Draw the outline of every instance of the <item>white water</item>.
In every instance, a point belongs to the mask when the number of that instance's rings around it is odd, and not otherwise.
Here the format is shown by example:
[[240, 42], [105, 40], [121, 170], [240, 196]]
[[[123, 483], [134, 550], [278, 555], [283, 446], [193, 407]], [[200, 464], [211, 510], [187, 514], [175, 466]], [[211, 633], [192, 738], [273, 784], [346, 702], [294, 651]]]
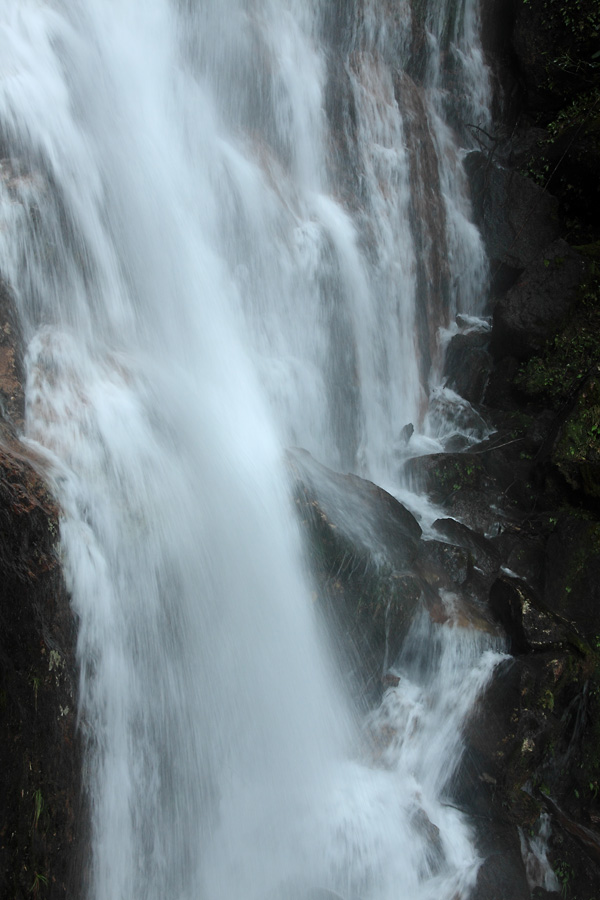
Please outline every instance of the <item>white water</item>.
[[[172, 2], [165, 0], [5, 0], [0, 15], [0, 122], [4, 156], [0, 219], [0, 266], [18, 301], [28, 348], [26, 437], [45, 449], [64, 514], [60, 537], [79, 627], [82, 725], [89, 739], [87, 774], [92, 810], [91, 900], [285, 900], [321, 887], [353, 900], [428, 900], [466, 896], [479, 864], [466, 818], [442, 802], [459, 756], [461, 725], [495, 661], [481, 636], [420, 622], [409, 640], [431, 665], [399, 660], [403, 688], [390, 692], [372, 727], [396, 730], [383, 756], [369, 750], [340, 686], [311, 604], [281, 458], [284, 443], [299, 444], [327, 463], [397, 482], [393, 446], [407, 421], [426, 431], [428, 381], [438, 375], [437, 330], [458, 310], [479, 313], [485, 266], [478, 235], [470, 223], [457, 139], [446, 120], [439, 50], [443, 41], [462, 73], [465, 117], [485, 116], [485, 74], [475, 40], [476, 20], [471, 1], [453, 35], [442, 39], [443, 5], [427, 21], [424, 89], [403, 74], [401, 86], [413, 105], [404, 110], [396, 103], [390, 58], [408, 52], [410, 17], [401, 3], [397, 19], [365, 1], [360, 27], [352, 23], [336, 58], [356, 113], [341, 116], [339, 155], [325, 114], [329, 58], [321, 33], [322, 6], [315, 0]], [[435, 200], [417, 178], [420, 162], [406, 122], [425, 108], [429, 166], [440, 188]], [[353, 152], [358, 190], [345, 189], [344, 153]], [[440, 252], [449, 264], [439, 295], [430, 281]]]

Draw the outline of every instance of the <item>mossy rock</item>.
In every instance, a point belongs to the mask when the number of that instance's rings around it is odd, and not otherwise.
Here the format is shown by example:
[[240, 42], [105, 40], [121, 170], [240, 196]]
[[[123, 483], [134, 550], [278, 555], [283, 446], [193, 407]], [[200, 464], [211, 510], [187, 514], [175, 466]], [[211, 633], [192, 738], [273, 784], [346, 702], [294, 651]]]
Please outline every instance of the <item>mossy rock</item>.
[[571, 626], [547, 609], [526, 583], [520, 579], [503, 574], [493, 584], [490, 591], [490, 606], [493, 613], [505, 629], [511, 641], [511, 652], [517, 654], [522, 653], [548, 651], [561, 652], [566, 649], [576, 649], [578, 642]]
[[442, 503], [453, 493], [463, 490], [481, 490], [488, 487], [489, 480], [480, 455], [465, 452], [459, 453], [434, 454], [427, 456], [411, 458], [406, 462], [406, 472], [410, 480], [416, 488], [426, 491], [434, 501]]

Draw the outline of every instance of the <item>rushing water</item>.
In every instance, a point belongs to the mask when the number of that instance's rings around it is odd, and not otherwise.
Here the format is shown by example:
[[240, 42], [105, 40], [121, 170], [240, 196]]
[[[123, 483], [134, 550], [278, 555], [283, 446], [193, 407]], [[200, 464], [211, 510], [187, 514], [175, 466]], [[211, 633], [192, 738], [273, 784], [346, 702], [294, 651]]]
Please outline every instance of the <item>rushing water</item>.
[[[90, 900], [265, 900], [341, 896], [349, 900], [424, 900], [467, 896], [479, 866], [469, 823], [443, 800], [460, 756], [460, 727], [497, 659], [484, 636], [417, 619], [397, 668], [402, 678], [364, 728], [355, 721], [312, 607], [282, 461], [283, 445], [304, 446], [323, 462], [399, 486], [396, 446], [407, 422], [431, 440], [442, 437], [452, 418], [441, 414], [439, 328], [450, 326], [455, 312], [481, 313], [486, 269], [481, 243], [470, 216], [461, 158], [471, 124], [486, 124], [487, 78], [478, 44], [476, 2], [416, 3], [375, 0], [4, 0], [0, 14], [0, 119], [2, 162], [0, 265], [19, 307], [27, 349], [26, 437], [44, 449], [63, 512], [61, 532], [64, 562], [79, 623], [81, 721], [87, 738], [87, 777], [92, 817]], [[437, 396], [437, 416], [428, 415], [430, 392]], [[390, 739], [369, 744], [364, 729]]]

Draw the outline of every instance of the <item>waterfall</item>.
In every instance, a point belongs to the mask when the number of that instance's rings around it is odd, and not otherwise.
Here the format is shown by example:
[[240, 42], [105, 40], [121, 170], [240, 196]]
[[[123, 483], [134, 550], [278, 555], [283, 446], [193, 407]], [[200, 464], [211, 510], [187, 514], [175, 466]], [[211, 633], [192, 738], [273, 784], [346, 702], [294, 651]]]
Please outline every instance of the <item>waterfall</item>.
[[[412, 650], [398, 664], [401, 682], [367, 724], [357, 722], [311, 599], [281, 448], [302, 445], [324, 464], [401, 486], [395, 448], [405, 423], [433, 441], [444, 426], [430, 424], [428, 397], [441, 389], [440, 327], [449, 327], [455, 313], [481, 314], [486, 270], [481, 242], [471, 220], [461, 159], [473, 125], [487, 121], [486, 73], [478, 43], [476, 0], [439, 3], [305, 0], [5, 0], [0, 16], [0, 268], [17, 302], [27, 353], [25, 438], [43, 454], [62, 510], [61, 546], [79, 632], [81, 726], [86, 738], [86, 778], [92, 822], [89, 900], [266, 900], [341, 896], [347, 900], [467, 897], [479, 864], [468, 819], [443, 801], [460, 753], [460, 727], [497, 660], [487, 637], [417, 619], [406, 642]], [[381, 750], [369, 749], [364, 729], [395, 736]], [[414, 662], [419, 646], [431, 662]]]

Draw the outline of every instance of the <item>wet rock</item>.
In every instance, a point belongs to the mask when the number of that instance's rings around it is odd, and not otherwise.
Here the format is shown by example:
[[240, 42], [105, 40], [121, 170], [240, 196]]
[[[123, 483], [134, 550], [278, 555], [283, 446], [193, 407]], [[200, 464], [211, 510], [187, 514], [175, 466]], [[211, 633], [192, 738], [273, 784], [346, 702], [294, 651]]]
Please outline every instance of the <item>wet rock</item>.
[[473, 561], [469, 552], [463, 548], [439, 541], [430, 540], [421, 542], [417, 562], [421, 572], [429, 583], [447, 589], [464, 585], [470, 575], [473, 567]]
[[357, 551], [382, 557], [395, 569], [403, 570], [415, 557], [422, 532], [417, 520], [407, 508], [382, 488], [353, 474], [339, 474], [320, 464], [307, 451], [293, 450], [288, 457], [297, 488], [298, 502], [309, 512], [311, 506], [318, 511], [317, 515], [324, 516], [342, 542], [350, 542]]
[[0, 897], [28, 898], [44, 888], [52, 898], [79, 897], [78, 848], [84, 845], [85, 829], [81, 822], [81, 753], [76, 729], [77, 703], [75, 651], [75, 624], [63, 580], [57, 551], [58, 531], [58, 511], [44, 483], [27, 458], [27, 450], [17, 445], [0, 450], [0, 803], [4, 815], [0, 832]]
[[[0, 281], [0, 807], [3, 813], [0, 828], [0, 896], [21, 900], [39, 895], [61, 900], [82, 896], [87, 817], [81, 791], [81, 748], [77, 725], [77, 668], [75, 658], [76, 624], [62, 575], [58, 549], [59, 511], [44, 482], [44, 461], [18, 440], [24, 416], [22, 345], [9, 289]], [[0, 177], [7, 178], [7, 166], [1, 163]]]
[[558, 240], [546, 248], [542, 256], [528, 266], [518, 282], [494, 307], [491, 351], [498, 357], [509, 356], [522, 360], [528, 359], [541, 350], [544, 343], [556, 330], [574, 302], [577, 290], [584, 276], [584, 264], [582, 259], [564, 240]]
[[460, 490], [451, 494], [444, 505], [445, 510], [453, 517], [461, 521], [473, 530], [489, 537], [498, 534], [503, 518], [502, 506], [504, 498], [497, 488], [487, 491]]
[[3, 431], [13, 437], [22, 429], [24, 414], [23, 373], [23, 365], [19, 327], [15, 316], [12, 298], [6, 284], [0, 280], [0, 426]]
[[403, 444], [408, 444], [414, 432], [414, 425], [411, 423], [407, 423], [402, 429], [400, 433], [399, 441]]
[[414, 487], [428, 493], [435, 502], [443, 504], [450, 495], [461, 490], [480, 490], [491, 485], [481, 458], [468, 452], [457, 453], [434, 454], [409, 459], [406, 463], [406, 473]]
[[478, 850], [483, 859], [472, 896], [473, 900], [531, 900], [531, 894], [528, 884], [526, 870], [521, 856], [520, 845], [516, 837], [515, 829], [508, 824], [500, 825], [494, 823], [481, 830], [478, 841]]
[[289, 454], [289, 463], [295, 483], [295, 499], [301, 522], [308, 533], [310, 560], [320, 605], [340, 639], [338, 651], [346, 679], [362, 703], [379, 694], [383, 674], [395, 658], [417, 607], [430, 587], [414, 570], [422, 530], [413, 515], [392, 496], [377, 486], [354, 475], [341, 475], [321, 465], [306, 452], [295, 450]]
[[492, 358], [487, 349], [490, 336], [488, 331], [473, 330], [466, 333], [459, 333], [453, 336], [447, 349], [444, 369], [447, 380], [447, 386], [471, 403], [478, 404], [482, 402], [485, 392], [488, 378], [492, 368]]
[[510, 639], [510, 652], [515, 654], [531, 652], [564, 650], [570, 644], [574, 630], [544, 607], [526, 583], [519, 579], [503, 574], [493, 584], [490, 590], [490, 608], [497, 620], [501, 623]]
[[443, 387], [432, 392], [429, 399], [428, 420], [435, 433], [443, 433], [451, 430], [468, 436], [470, 441], [483, 439], [489, 432], [489, 426], [479, 411], [472, 406], [470, 402], [448, 387]]
[[469, 551], [473, 558], [475, 566], [487, 577], [495, 575], [499, 568], [501, 561], [499, 554], [491, 542], [484, 537], [473, 531], [465, 525], [452, 519], [438, 519], [433, 523], [433, 527], [438, 533], [452, 543]]
[[444, 440], [444, 450], [448, 453], [456, 453], [464, 451], [471, 445], [470, 441], [465, 435], [454, 433]]
[[544, 585], [545, 541], [540, 535], [530, 535], [522, 528], [516, 526], [491, 539], [504, 562], [506, 569], [516, 577], [524, 581], [534, 592], [539, 597], [543, 596]]
[[558, 203], [554, 198], [529, 179], [512, 170], [503, 168], [490, 159], [489, 155], [479, 151], [469, 153], [466, 163], [473, 194], [475, 214], [483, 233], [494, 277], [496, 292], [508, 289], [522, 271], [536, 260], [545, 248], [558, 237]]

